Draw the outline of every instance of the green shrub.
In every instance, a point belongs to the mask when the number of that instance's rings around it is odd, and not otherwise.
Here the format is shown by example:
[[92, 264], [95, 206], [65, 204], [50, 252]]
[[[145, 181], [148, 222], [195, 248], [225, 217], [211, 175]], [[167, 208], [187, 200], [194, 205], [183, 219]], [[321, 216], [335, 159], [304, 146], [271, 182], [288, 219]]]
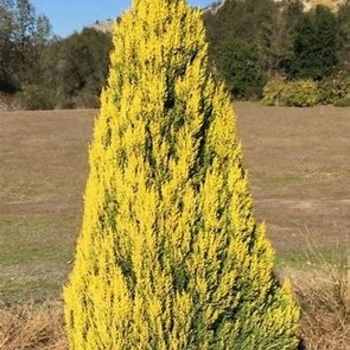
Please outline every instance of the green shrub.
[[319, 103], [320, 100], [317, 83], [311, 80], [304, 80], [288, 81], [282, 78], [278, 78], [270, 81], [266, 84], [263, 90], [263, 95], [262, 104], [272, 106], [276, 105], [280, 105], [302, 107], [313, 106]]
[[284, 92], [286, 85], [287, 84], [285, 79], [281, 78], [279, 78], [268, 81], [266, 85], [264, 86], [262, 95], [263, 95], [262, 101], [261, 101], [263, 105], [272, 106], [280, 105], [284, 105], [285, 103], [283, 99]]
[[27, 110], [47, 110], [55, 108], [55, 99], [54, 92], [50, 89], [46, 88], [42, 86], [31, 84], [33, 85], [28, 85], [24, 86], [20, 95], [24, 105], [25, 105]]
[[350, 107], [350, 97], [344, 97], [346, 98], [339, 99], [334, 101], [334, 106], [339, 107]]
[[323, 80], [319, 82], [318, 87], [320, 98], [320, 102], [323, 104], [331, 104], [338, 100], [343, 99], [350, 91], [350, 76], [345, 76], [341, 73], [339, 73], [328, 79]]
[[281, 285], [273, 273], [274, 253], [265, 233], [265, 226], [256, 224], [246, 171], [243, 167], [242, 151], [236, 129], [236, 119], [229, 96], [222, 84], [215, 81], [208, 67], [207, 48], [201, 11], [189, 7], [184, 0], [134, 0], [132, 9], [124, 14], [115, 28], [108, 85], [101, 95], [101, 108], [95, 124], [94, 138], [90, 148], [90, 172], [86, 187], [83, 225], [77, 244], [76, 260], [68, 284], [64, 289], [65, 309], [68, 339], [72, 350], [149, 350], [153, 349], [182, 350], [188, 349], [243, 350], [295, 350], [298, 342], [297, 334], [299, 311], [288, 283]]
[[304, 107], [315, 106], [320, 102], [320, 98], [318, 90], [318, 84], [312, 80], [306, 79], [308, 80], [297, 80], [288, 82], [283, 90], [283, 100], [287, 106]]
[[216, 62], [220, 72], [220, 75], [224, 80], [234, 100], [253, 99], [261, 95], [261, 91], [266, 81], [264, 73], [258, 58], [257, 49], [254, 45], [250, 45], [245, 42], [238, 41], [231, 38], [232, 39], [220, 44], [216, 58]]
[[261, 100], [263, 91], [263, 87], [259, 86], [250, 86], [246, 88], [244, 99], [252, 102]]
[[97, 97], [95, 92], [87, 89], [85, 89], [78, 92], [77, 95], [72, 98], [74, 108], [99, 108], [100, 104], [99, 98]]

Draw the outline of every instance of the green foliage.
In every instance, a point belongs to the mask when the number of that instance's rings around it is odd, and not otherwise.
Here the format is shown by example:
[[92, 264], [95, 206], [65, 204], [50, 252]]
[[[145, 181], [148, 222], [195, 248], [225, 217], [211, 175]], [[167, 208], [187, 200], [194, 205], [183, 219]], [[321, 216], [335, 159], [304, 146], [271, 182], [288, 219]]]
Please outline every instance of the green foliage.
[[53, 77], [59, 98], [61, 107], [80, 107], [95, 108], [99, 106], [98, 96], [100, 95], [102, 87], [105, 83], [107, 75], [109, 59], [109, 54], [111, 47], [111, 36], [107, 34], [92, 28], [85, 28], [82, 32], [76, 33], [64, 40], [58, 43], [59, 47], [53, 47], [52, 50], [57, 52], [54, 70], [56, 75]]
[[99, 95], [106, 80], [109, 58], [109, 52], [111, 48], [111, 35], [89, 28], [85, 28], [82, 32], [74, 34], [65, 39], [53, 39], [42, 52], [38, 74], [34, 84], [38, 91], [48, 91], [46, 102], [44, 92], [39, 99], [42, 100], [42, 104], [56, 108], [95, 108], [99, 107]]
[[234, 97], [239, 99], [250, 98], [252, 94], [259, 96], [267, 78], [274, 74], [283, 57], [283, 53], [286, 49], [285, 44], [285, 39], [281, 36], [285, 28], [280, 18], [281, 5], [271, 0], [232, 0], [223, 2], [215, 11], [206, 11], [203, 15], [207, 32], [207, 37], [210, 44], [209, 48], [212, 64], [217, 70], [218, 75], [224, 78]]
[[269, 80], [266, 84], [263, 89], [263, 93], [262, 104], [269, 106], [281, 105], [285, 105], [284, 96], [284, 91], [286, 87], [286, 83], [285, 79], [280, 78], [276, 78], [276, 79]]
[[217, 74], [224, 78], [234, 97], [243, 98], [249, 97], [250, 89], [256, 90], [264, 80], [273, 80], [279, 76], [288, 76], [288, 80], [308, 80], [323, 81], [328, 80], [341, 69], [350, 73], [350, 0], [346, 0], [340, 7], [338, 13], [333, 13], [327, 6], [319, 5], [309, 11], [305, 10], [302, 0], [283, 1], [279, 2], [271, 0], [258, 1], [254, 0], [231, 0], [212, 5], [203, 15], [207, 31], [207, 36], [210, 43], [210, 57]]
[[341, 99], [339, 99], [334, 101], [334, 106], [339, 107], [350, 107], [350, 97], [345, 97]]
[[24, 106], [29, 110], [44, 110], [53, 109], [55, 106], [55, 99], [54, 92], [47, 89], [43, 89], [41, 86], [35, 85], [27, 85], [22, 88], [22, 90], [19, 95], [22, 101]]
[[[271, 0], [231, 0], [218, 2], [207, 8], [203, 13], [209, 45], [211, 66], [217, 76], [224, 79], [234, 99], [255, 99], [261, 97], [262, 88], [267, 80], [271, 80], [278, 76], [288, 76], [288, 80], [311, 79], [317, 81], [328, 81], [340, 70], [350, 75], [350, 0], [343, 1], [337, 13], [333, 13], [328, 7], [320, 5], [310, 11], [305, 11], [302, 0], [275, 1]], [[106, 79], [111, 39], [110, 35], [91, 29], [87, 29], [63, 39], [52, 37], [50, 22], [46, 16], [41, 14], [37, 15], [34, 7], [29, 0], [0, 0], [0, 92], [25, 94], [29, 100], [42, 100], [38, 103], [28, 102], [28, 106], [52, 105], [56, 108], [99, 107], [98, 97]], [[326, 87], [320, 87], [326, 104], [333, 98]], [[48, 89], [50, 92], [47, 103], [44, 96], [39, 97], [39, 91]]]
[[134, 0], [132, 9], [124, 14], [115, 28], [108, 83], [101, 96], [101, 109], [95, 124], [94, 138], [90, 148], [90, 172], [86, 187], [83, 225], [77, 244], [76, 258], [69, 282], [64, 290], [65, 310], [68, 339], [72, 350], [125, 349], [210, 350], [294, 350], [297, 346], [298, 310], [288, 283], [280, 285], [273, 272], [274, 253], [265, 233], [265, 226], [256, 224], [246, 172], [243, 167], [242, 149], [237, 137], [236, 122], [229, 95], [222, 84], [214, 80], [208, 68], [208, 52], [200, 11], [189, 8], [184, 0]]
[[48, 18], [41, 14], [37, 15], [34, 7], [29, 0], [18, 0], [14, 1], [4, 0], [0, 0], [0, 90], [4, 92], [15, 92], [21, 90], [22, 86], [32, 84], [37, 73], [37, 69], [41, 53], [51, 34], [51, 27]]
[[339, 7], [338, 14], [338, 45], [339, 55], [341, 62], [342, 67], [350, 76], [350, 0], [345, 0], [347, 1], [343, 1]]
[[265, 83], [265, 78], [257, 54], [256, 48], [243, 42], [231, 41], [222, 44], [219, 48], [216, 62], [223, 79], [224, 79], [229, 90], [234, 99], [248, 99], [253, 98], [258, 99], [261, 95], [262, 89]]
[[18, 93], [25, 102], [26, 106], [30, 109], [37, 109], [77, 107], [99, 107], [98, 97], [106, 80], [109, 52], [111, 48], [111, 35], [92, 29], [85, 29], [80, 33], [76, 33], [65, 39], [53, 38], [51, 34], [51, 26], [47, 17], [41, 14], [36, 15], [35, 9], [29, 0], [0, 0], [0, 92], [13, 93]]
[[340, 72], [327, 79], [322, 80], [318, 83], [318, 87], [320, 98], [320, 102], [323, 104], [333, 104], [336, 100], [343, 99], [350, 91], [350, 76], [347, 76]]
[[283, 98], [287, 106], [306, 107], [315, 106], [320, 102], [320, 98], [318, 88], [318, 84], [312, 80], [308, 79], [309, 80], [299, 80], [288, 82], [283, 92]]
[[336, 15], [327, 7], [323, 5], [317, 5], [315, 10], [305, 13], [296, 28], [296, 35], [293, 47], [293, 56], [291, 61], [289, 74], [294, 78], [320, 80], [329, 77], [335, 70], [338, 64], [337, 45], [337, 22]]
[[305, 80], [287, 81], [283, 79], [275, 79], [267, 83], [263, 90], [263, 96], [262, 103], [266, 105], [280, 105], [302, 107], [314, 106], [320, 102], [320, 97], [318, 89], [318, 84], [311, 80]]

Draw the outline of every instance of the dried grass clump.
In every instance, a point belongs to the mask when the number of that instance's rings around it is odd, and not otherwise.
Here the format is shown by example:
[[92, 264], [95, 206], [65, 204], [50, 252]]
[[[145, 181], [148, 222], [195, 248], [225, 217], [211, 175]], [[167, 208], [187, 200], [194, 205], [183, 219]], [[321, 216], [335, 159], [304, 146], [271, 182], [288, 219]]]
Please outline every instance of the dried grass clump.
[[285, 269], [282, 274], [287, 276], [292, 279], [295, 292], [299, 300], [302, 312], [301, 325], [301, 336], [303, 340], [305, 349], [310, 350], [350, 350], [350, 275], [349, 252], [341, 252], [339, 248], [330, 258], [326, 258], [322, 252], [316, 248], [315, 244], [308, 243], [309, 245], [307, 256], [308, 267], [304, 269]]
[[0, 92], [0, 112], [4, 112], [21, 111], [26, 110], [27, 108], [25, 101], [20, 96], [16, 95], [8, 94]]
[[322, 270], [317, 271], [315, 279], [319, 281], [312, 286], [300, 286], [298, 292], [300, 299], [303, 312], [302, 321], [302, 335], [305, 341], [306, 348], [309, 350], [350, 350], [350, 277], [348, 268], [341, 266], [332, 266], [328, 265]]
[[[286, 276], [292, 280], [295, 292], [302, 310], [301, 327], [301, 337], [304, 343], [299, 349], [308, 350], [350, 350], [350, 275], [349, 264], [340, 258], [332, 263], [326, 260], [319, 254], [320, 260], [316, 265], [311, 264], [308, 269], [284, 268], [279, 274], [282, 279]], [[40, 306], [33, 304], [21, 305], [10, 307], [0, 307], [0, 350], [68, 350], [64, 329], [63, 304], [50, 302]]]
[[63, 312], [62, 304], [47, 304], [40, 306], [32, 304], [24, 306], [2, 307], [0, 310], [0, 349], [9, 350], [68, 350], [64, 333]]

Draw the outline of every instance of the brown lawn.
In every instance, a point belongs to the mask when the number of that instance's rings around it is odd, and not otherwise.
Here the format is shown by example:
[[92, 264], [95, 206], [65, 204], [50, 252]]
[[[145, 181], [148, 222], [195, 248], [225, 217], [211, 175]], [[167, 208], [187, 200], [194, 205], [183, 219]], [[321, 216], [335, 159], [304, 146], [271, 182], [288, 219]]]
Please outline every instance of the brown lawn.
[[[0, 113], [0, 302], [57, 297], [71, 267], [75, 242], [81, 222], [84, 187], [88, 170], [87, 154], [89, 141], [92, 137], [93, 119], [97, 112], [92, 110], [77, 111], [22, 112]], [[238, 117], [239, 134], [242, 142], [258, 219], [266, 221], [269, 235], [276, 250], [281, 264], [298, 265], [310, 264], [309, 258], [305, 256], [306, 243], [316, 244], [324, 256], [331, 256], [335, 251], [341, 254], [350, 246], [350, 109], [320, 106], [313, 108], [262, 107], [258, 104], [236, 102], [235, 107]]]

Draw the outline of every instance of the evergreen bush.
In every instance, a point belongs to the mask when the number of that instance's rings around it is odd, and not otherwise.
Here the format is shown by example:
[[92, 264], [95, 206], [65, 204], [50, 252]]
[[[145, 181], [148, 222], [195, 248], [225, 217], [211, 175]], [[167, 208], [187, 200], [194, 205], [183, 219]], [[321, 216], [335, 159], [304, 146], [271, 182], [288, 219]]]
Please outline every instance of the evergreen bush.
[[266, 82], [265, 75], [259, 63], [259, 59], [256, 52], [258, 50], [252, 45], [251, 45], [231, 39], [229, 41], [222, 43], [217, 51], [216, 63], [220, 73], [219, 75], [223, 78], [230, 93], [235, 100], [252, 99], [256, 97], [261, 97], [262, 88]]
[[269, 80], [266, 84], [263, 89], [263, 97], [261, 101], [263, 105], [271, 106], [280, 105], [285, 105], [284, 96], [284, 92], [287, 84], [285, 79], [281, 78], [277, 78], [275, 79]]
[[33, 84], [24, 85], [21, 92], [18, 94], [23, 102], [25, 109], [32, 110], [49, 110], [55, 108], [55, 92], [51, 89], [47, 87], [44, 90], [44, 87], [39, 85]]
[[280, 78], [269, 81], [265, 86], [263, 90], [263, 95], [262, 104], [270, 106], [279, 105], [288, 106], [305, 107], [314, 106], [320, 102], [320, 95], [317, 82], [315, 82], [309, 79], [303, 80], [288, 81], [284, 79]]
[[208, 69], [207, 46], [200, 11], [189, 7], [184, 0], [134, 0], [131, 10], [125, 13], [115, 28], [108, 84], [101, 97], [101, 109], [95, 125], [94, 136], [90, 149], [90, 172], [86, 187], [83, 225], [78, 241], [74, 267], [64, 293], [68, 340], [72, 350], [134, 350], [227, 349], [248, 350], [291, 350], [297, 347], [298, 308], [294, 301], [289, 284], [280, 285], [273, 273], [274, 253], [265, 236], [265, 228], [254, 220], [251, 195], [248, 190], [246, 171], [242, 168], [242, 150], [236, 134], [236, 121], [229, 95], [221, 84], [214, 81]]
[[343, 99], [350, 91], [350, 77], [345, 75], [341, 71], [330, 78], [319, 82], [318, 87], [320, 98], [322, 104], [331, 104], [338, 100]]
[[345, 97], [341, 99], [339, 99], [334, 101], [334, 106], [339, 107], [350, 107], [350, 97]]
[[317, 105], [320, 101], [320, 97], [317, 82], [309, 79], [304, 80], [299, 80], [291, 81], [287, 83], [283, 92], [283, 99], [287, 106], [304, 107], [308, 107]]

